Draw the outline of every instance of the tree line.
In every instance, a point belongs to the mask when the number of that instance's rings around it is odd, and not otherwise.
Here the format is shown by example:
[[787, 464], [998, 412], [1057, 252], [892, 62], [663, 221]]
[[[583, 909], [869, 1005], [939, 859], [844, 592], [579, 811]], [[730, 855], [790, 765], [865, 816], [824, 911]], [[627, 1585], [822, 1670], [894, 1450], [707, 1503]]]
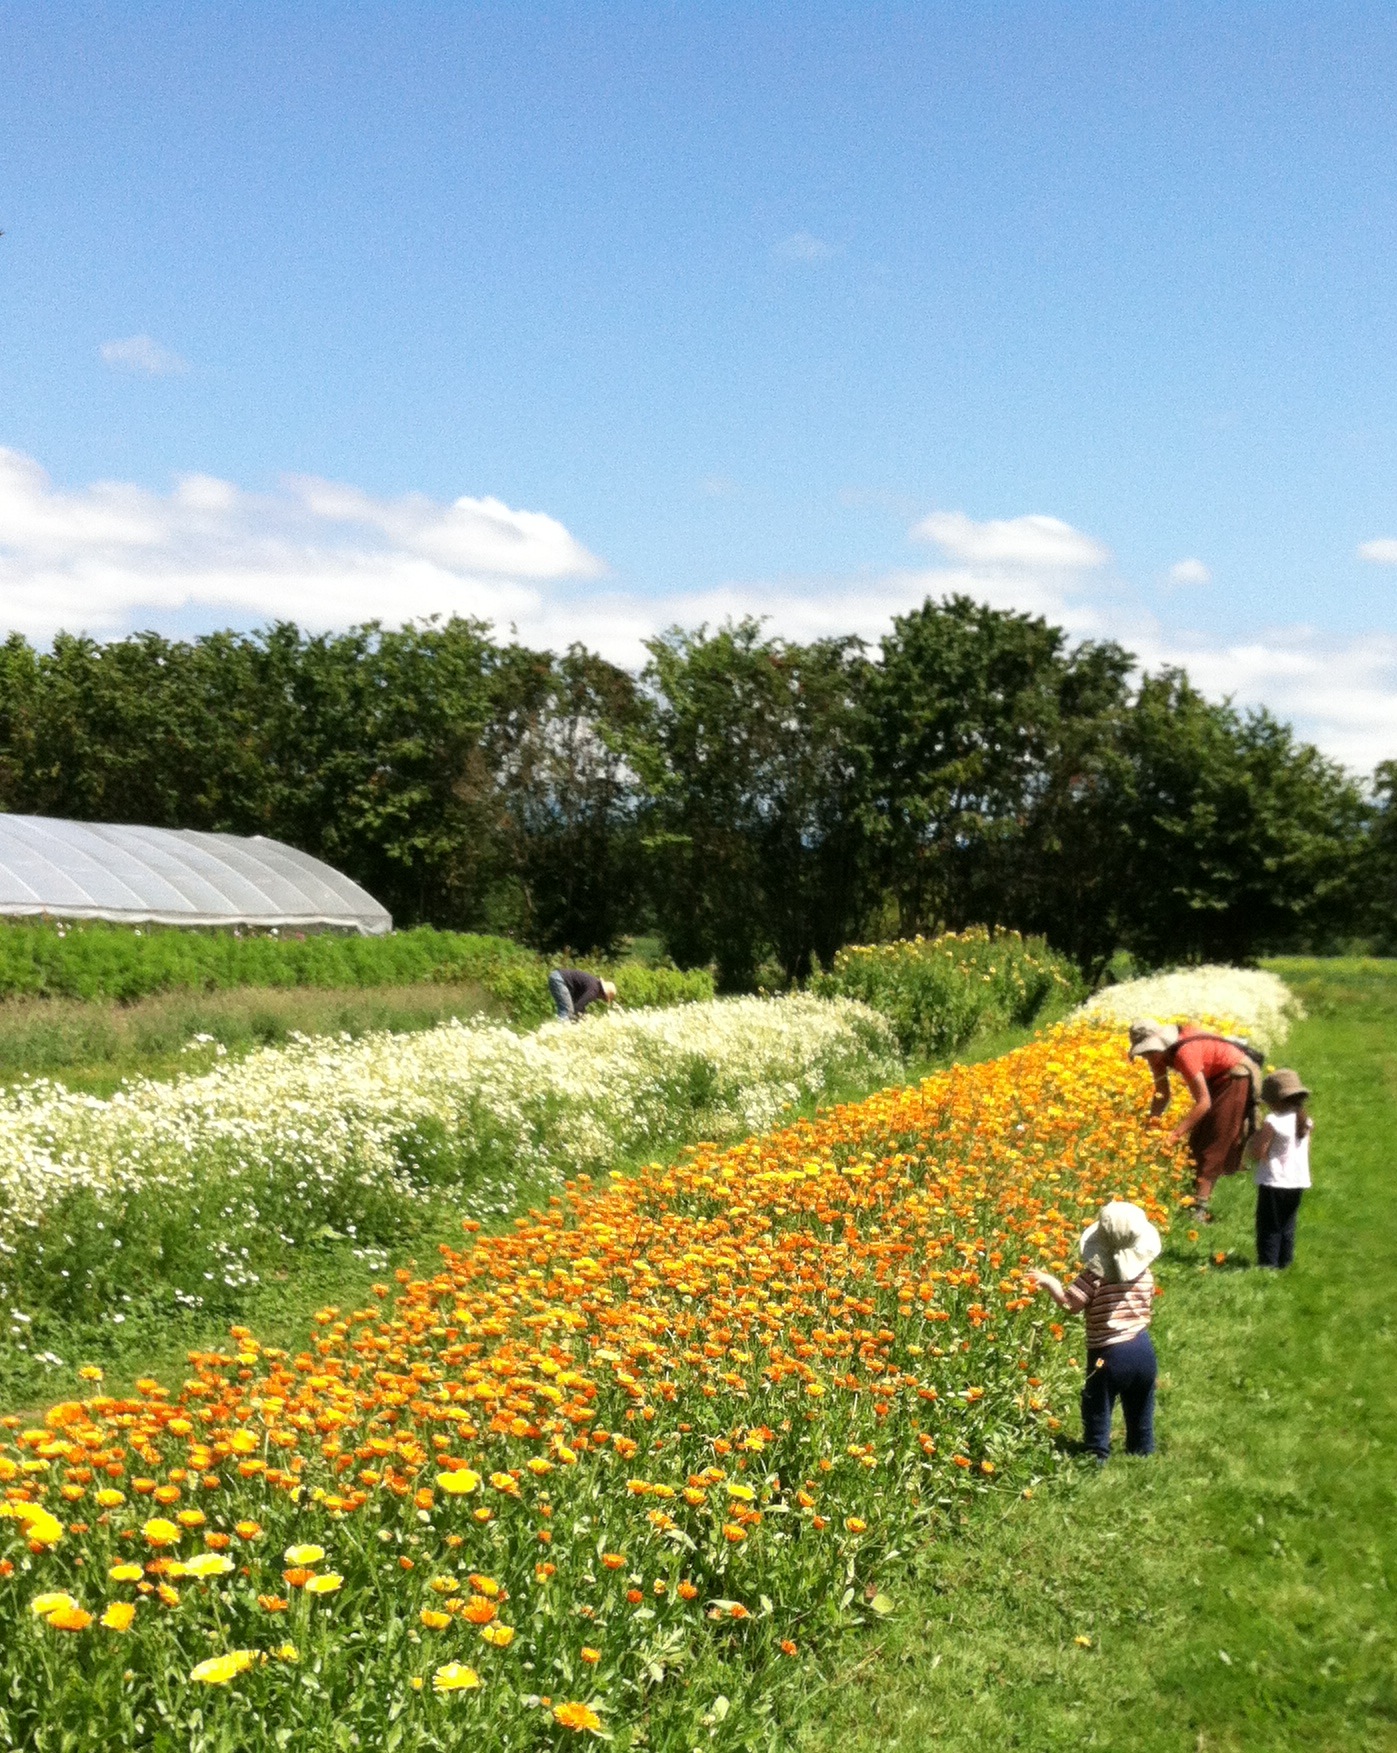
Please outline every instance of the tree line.
[[1397, 945], [1397, 762], [1380, 767], [1368, 789], [1266, 712], [1207, 701], [1177, 669], [1137, 678], [1132, 656], [1115, 643], [1077, 643], [1042, 619], [952, 597], [899, 617], [874, 651], [852, 637], [793, 644], [752, 621], [656, 637], [636, 674], [577, 646], [560, 655], [493, 640], [485, 625], [463, 619], [311, 636], [290, 624], [175, 641], [148, 632], [108, 643], [62, 635], [44, 652], [15, 634], [0, 649], [0, 810], [275, 836], [329, 861], [382, 899], [399, 923], [505, 932], [549, 952], [612, 948], [623, 935], [656, 931], [680, 966], [714, 963], [724, 988], [746, 988], [772, 969], [798, 979], [844, 943], [986, 922], [1042, 934], [1092, 974], [1123, 949], [1147, 965], [1333, 946], [1355, 937]]

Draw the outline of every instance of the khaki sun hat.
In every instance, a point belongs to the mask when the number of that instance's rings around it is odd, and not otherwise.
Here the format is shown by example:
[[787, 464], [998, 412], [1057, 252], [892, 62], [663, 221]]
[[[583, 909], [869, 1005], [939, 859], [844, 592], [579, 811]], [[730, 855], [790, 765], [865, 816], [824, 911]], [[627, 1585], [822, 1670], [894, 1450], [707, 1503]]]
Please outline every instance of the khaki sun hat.
[[1262, 1081], [1261, 1098], [1269, 1106], [1274, 1107], [1286, 1101], [1309, 1096], [1311, 1092], [1302, 1082], [1297, 1073], [1293, 1069], [1283, 1068], [1272, 1072]]
[[617, 996], [617, 989], [614, 983], [609, 980], [603, 979], [601, 983], [604, 999], [609, 1003], [615, 1001]]
[[1128, 1057], [1132, 1059], [1154, 1052], [1165, 1052], [1178, 1041], [1179, 1033], [1177, 1026], [1170, 1024], [1164, 1024], [1148, 1019], [1133, 1021], [1129, 1027], [1130, 1047]]
[[1106, 1282], [1126, 1282], [1138, 1277], [1160, 1253], [1162, 1245], [1158, 1232], [1140, 1207], [1124, 1201], [1112, 1201], [1101, 1208], [1097, 1221], [1086, 1229], [1081, 1239], [1080, 1254], [1084, 1264], [1099, 1271]]

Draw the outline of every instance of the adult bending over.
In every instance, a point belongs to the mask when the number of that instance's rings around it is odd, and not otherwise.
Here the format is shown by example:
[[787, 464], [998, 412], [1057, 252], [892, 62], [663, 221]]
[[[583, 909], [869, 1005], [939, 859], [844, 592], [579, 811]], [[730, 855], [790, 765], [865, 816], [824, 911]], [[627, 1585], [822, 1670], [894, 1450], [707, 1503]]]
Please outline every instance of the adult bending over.
[[1187, 1139], [1195, 1168], [1194, 1197], [1203, 1222], [1212, 1222], [1209, 1202], [1217, 1180], [1239, 1171], [1254, 1112], [1253, 1064], [1245, 1051], [1222, 1037], [1189, 1023], [1180, 1028], [1147, 1021], [1131, 1023], [1129, 1057], [1146, 1059], [1156, 1083], [1150, 1115], [1161, 1116], [1170, 1104], [1169, 1069], [1177, 1070], [1192, 1097], [1192, 1105], [1169, 1133], [1171, 1143]]
[[557, 1019], [576, 1023], [594, 1001], [601, 1000], [608, 1004], [615, 1002], [617, 995], [615, 984], [609, 981], [577, 969], [559, 969], [551, 972], [548, 979], [549, 989], [554, 1002]]

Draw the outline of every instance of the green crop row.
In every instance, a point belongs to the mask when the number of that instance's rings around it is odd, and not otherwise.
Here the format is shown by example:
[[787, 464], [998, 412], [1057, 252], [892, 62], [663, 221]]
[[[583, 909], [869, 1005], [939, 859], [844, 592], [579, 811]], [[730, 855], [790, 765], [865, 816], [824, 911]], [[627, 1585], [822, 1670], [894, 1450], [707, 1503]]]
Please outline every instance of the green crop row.
[[[97, 923], [74, 925], [43, 921], [0, 925], [0, 999], [26, 996], [131, 1001], [159, 993], [254, 988], [372, 988], [429, 982], [478, 985], [514, 1022], [530, 1027], [552, 1014], [546, 979], [549, 964], [536, 953], [506, 938], [419, 928], [374, 939], [326, 934], [272, 936], [153, 927], [140, 929]], [[615, 980], [622, 1004], [646, 1008], [712, 997], [712, 978], [706, 971], [685, 972], [626, 962], [600, 969]]]

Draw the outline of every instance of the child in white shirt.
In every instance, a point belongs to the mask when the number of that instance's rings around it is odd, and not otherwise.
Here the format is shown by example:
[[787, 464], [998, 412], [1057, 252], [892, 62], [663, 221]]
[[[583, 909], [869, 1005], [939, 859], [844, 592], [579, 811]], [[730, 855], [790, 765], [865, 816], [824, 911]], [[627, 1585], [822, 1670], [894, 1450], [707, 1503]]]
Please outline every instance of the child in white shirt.
[[1257, 1190], [1256, 1221], [1257, 1262], [1260, 1267], [1285, 1268], [1293, 1260], [1298, 1211], [1303, 1191], [1310, 1187], [1309, 1140], [1314, 1123], [1305, 1106], [1310, 1093], [1293, 1070], [1283, 1069], [1269, 1074], [1262, 1084], [1262, 1099], [1270, 1110], [1268, 1118], [1248, 1142], [1245, 1153], [1255, 1162], [1253, 1177]]

